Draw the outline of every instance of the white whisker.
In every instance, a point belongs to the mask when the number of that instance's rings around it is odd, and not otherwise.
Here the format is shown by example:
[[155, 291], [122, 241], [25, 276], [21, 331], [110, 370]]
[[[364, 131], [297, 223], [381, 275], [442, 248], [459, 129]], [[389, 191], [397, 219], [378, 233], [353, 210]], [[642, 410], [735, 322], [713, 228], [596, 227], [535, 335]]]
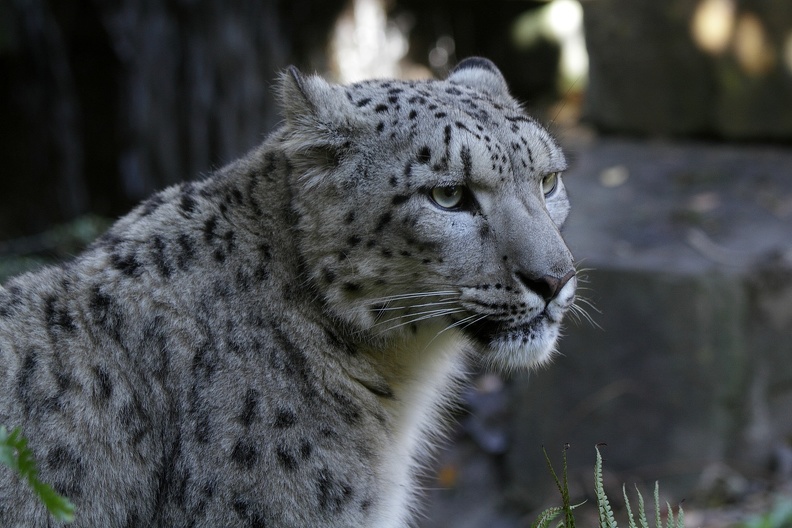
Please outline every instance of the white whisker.
[[586, 304], [589, 307], [595, 311], [600, 314], [602, 313], [590, 300], [582, 297], [577, 297], [576, 299], [576, 303], [578, 302]]
[[[463, 326], [463, 328], [467, 328], [470, 324], [474, 324], [477, 321], [482, 319], [486, 317], [486, 315], [474, 314], [468, 316], [453, 323], [447, 326], [443, 331], [443, 332], [449, 329], [456, 327]], [[471, 321], [471, 319], [476, 319], [475, 321]]]
[[[569, 313], [579, 324], [582, 319], [586, 321], [592, 326], [601, 330], [602, 328], [584, 308], [577, 304], [570, 305]], [[577, 301], [583, 302], [599, 313], [602, 313], [594, 307], [590, 302], [584, 299], [578, 298]]]
[[376, 310], [381, 312], [388, 311], [394, 311], [417, 308], [440, 306], [452, 304], [456, 304], [459, 302], [456, 300], [445, 300], [429, 303], [419, 304], [404, 306], [398, 306], [378, 308]]
[[438, 291], [434, 292], [421, 292], [402, 294], [398, 294], [371, 299], [365, 299], [367, 304], [385, 303], [394, 301], [416, 299], [428, 297], [458, 295], [457, 292], [451, 291]]
[[381, 325], [400, 320], [401, 319], [407, 319], [400, 323], [383, 329], [381, 333], [389, 331], [408, 325], [429, 319], [451, 315], [458, 313], [464, 312], [464, 310], [460, 308], [444, 308], [446, 309], [433, 310], [396, 317], [376, 323], [375, 326]]
[[480, 316], [474, 320], [469, 322], [463, 326], [463, 328], [467, 328], [476, 323], [488, 317], [487, 315], [482, 315]]

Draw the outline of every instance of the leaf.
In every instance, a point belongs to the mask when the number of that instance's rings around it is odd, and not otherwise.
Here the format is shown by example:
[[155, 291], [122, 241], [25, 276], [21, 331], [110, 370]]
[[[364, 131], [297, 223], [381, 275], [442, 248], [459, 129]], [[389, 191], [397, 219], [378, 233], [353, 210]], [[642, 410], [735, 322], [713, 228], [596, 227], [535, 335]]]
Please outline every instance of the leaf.
[[30, 484], [45, 505], [50, 513], [56, 520], [68, 523], [74, 522], [75, 516], [75, 506], [67, 499], [56, 492], [48, 485], [39, 481]]
[[564, 489], [553, 467], [550, 459], [544, 446], [542, 446], [542, 450], [544, 455], [547, 466], [555, 482], [560, 494], [562, 495], [562, 500], [565, 500], [564, 493]]
[[565, 524], [566, 528], [575, 528], [575, 521], [574, 514], [571, 512], [578, 506], [572, 506], [568, 486], [568, 474], [567, 470], [568, 466], [567, 461], [567, 451], [570, 445], [568, 443], [564, 445], [564, 449], [562, 453], [563, 467], [563, 507], [565, 514], [566, 523]]
[[9, 440], [9, 436], [5, 426], [0, 426], [0, 462], [7, 466], [13, 470], [16, 470], [16, 459], [15, 454], [16, 452], [13, 446]]
[[21, 435], [21, 429], [17, 426], [9, 434], [5, 426], [0, 426], [0, 461], [27, 481], [29, 485], [55, 519], [66, 523], [73, 522], [75, 509], [74, 505], [67, 499], [56, 492], [48, 485], [38, 480], [38, 472], [32, 452], [27, 446], [27, 439]]
[[671, 504], [667, 501], [666, 500], [667, 512], [667, 516], [666, 527], [669, 528], [675, 528], [675, 525], [674, 512], [670, 505]]
[[531, 528], [547, 528], [547, 526], [563, 512], [563, 508], [559, 506], [555, 506], [547, 509], [543, 511], [531, 525]]
[[660, 482], [656, 481], [654, 490], [655, 512], [655, 524], [656, 528], [662, 528], [662, 524], [660, 511], [659, 490], [659, 483]]
[[[562, 479], [555, 471], [546, 450], [542, 448], [548, 468], [563, 499], [563, 506], [546, 509], [530, 527], [535, 528], [547, 528], [562, 512], [566, 515], [563, 520], [558, 521], [556, 527], [574, 528], [574, 517], [571, 511], [583, 504], [570, 505], [568, 483], [566, 450], [569, 446], [564, 447]], [[595, 475], [595, 491], [599, 516], [599, 528], [618, 528], [616, 520], [604, 487], [603, 478], [603, 461], [599, 447], [606, 444], [596, 444], [596, 452]], [[655, 528], [684, 528], [684, 512], [680, 503], [676, 513], [667, 501], [668, 514], [665, 527], [663, 525], [660, 507], [659, 490], [659, 482], [655, 482], [654, 492], [655, 510]], [[635, 485], [637, 496], [637, 522], [624, 484], [622, 489], [628, 520], [628, 528], [649, 528], [646, 510], [646, 505], [640, 489]]]
[[626, 492], [626, 487], [623, 483], [623, 494], [625, 503], [625, 507], [628, 515], [628, 524], [629, 528], [637, 528], [631, 508], [630, 503], [628, 496]]
[[549, 457], [544, 447], [542, 447], [546, 462], [550, 472], [562, 497], [562, 504], [561, 508], [565, 515], [565, 522], [563, 523], [566, 528], [575, 528], [575, 522], [570, 499], [568, 488], [566, 451], [570, 445], [565, 443], [563, 454], [563, 482], [559, 478], [553, 467]]
[[595, 480], [595, 489], [599, 514], [599, 524], [601, 528], [617, 528], [617, 524], [604, 489], [602, 474], [602, 458], [599, 450], [599, 446], [595, 446], [596, 451]]
[[642, 528], [649, 528], [648, 521], [646, 514], [645, 505], [644, 500], [637, 485], [635, 485], [636, 491], [638, 495], [638, 503], [639, 523]]

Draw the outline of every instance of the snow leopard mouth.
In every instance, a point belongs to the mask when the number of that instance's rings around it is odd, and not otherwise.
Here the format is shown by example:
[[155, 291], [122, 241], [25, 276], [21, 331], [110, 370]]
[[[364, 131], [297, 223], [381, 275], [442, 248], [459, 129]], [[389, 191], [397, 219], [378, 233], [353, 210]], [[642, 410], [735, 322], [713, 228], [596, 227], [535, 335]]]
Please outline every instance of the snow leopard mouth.
[[545, 329], [546, 324], [551, 321], [545, 312], [539, 314], [529, 321], [520, 325], [507, 324], [501, 321], [494, 320], [487, 318], [472, 324], [468, 328], [468, 332], [473, 339], [483, 346], [488, 347], [494, 343], [500, 341], [508, 341], [521, 344], [526, 345], [536, 340]]
[[481, 356], [484, 364], [506, 372], [533, 368], [550, 360], [555, 352], [561, 324], [545, 311], [520, 324], [489, 318], [478, 321], [467, 328], [467, 332], [471, 339], [480, 346]]

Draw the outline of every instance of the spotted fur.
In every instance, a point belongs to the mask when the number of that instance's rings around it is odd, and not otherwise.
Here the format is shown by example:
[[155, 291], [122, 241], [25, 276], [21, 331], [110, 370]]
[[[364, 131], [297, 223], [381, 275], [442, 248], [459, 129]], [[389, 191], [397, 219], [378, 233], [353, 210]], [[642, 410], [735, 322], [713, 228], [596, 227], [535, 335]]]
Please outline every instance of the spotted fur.
[[[511, 99], [498, 68], [485, 59], [467, 59], [444, 81], [368, 81], [340, 87], [290, 69], [280, 86], [285, 123], [255, 151], [204, 180], [171, 187], [142, 203], [72, 262], [12, 279], [0, 291], [0, 424], [22, 427], [40, 464], [40, 476], [77, 504], [77, 526], [409, 527], [415, 508], [415, 476], [471, 359], [503, 368], [529, 368], [551, 357], [562, 317], [573, 301], [575, 286], [573, 260], [558, 232], [569, 208], [562, 182], [552, 176], [565, 168], [564, 156], [552, 137]], [[0, 526], [52, 526], [32, 492], [5, 469], [0, 473]]]

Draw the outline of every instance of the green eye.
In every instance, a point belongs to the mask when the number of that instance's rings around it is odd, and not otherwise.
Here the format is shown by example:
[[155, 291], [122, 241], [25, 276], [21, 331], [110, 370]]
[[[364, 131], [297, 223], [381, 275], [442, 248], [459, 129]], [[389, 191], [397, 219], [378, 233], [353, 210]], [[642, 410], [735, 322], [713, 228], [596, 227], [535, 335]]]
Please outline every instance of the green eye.
[[556, 189], [559, 177], [559, 173], [551, 173], [544, 176], [541, 183], [542, 191], [545, 197], [550, 196]]
[[459, 207], [463, 200], [465, 192], [465, 188], [463, 186], [456, 185], [452, 186], [444, 186], [436, 187], [431, 190], [431, 198], [435, 203], [435, 204], [444, 209], [453, 209]]

